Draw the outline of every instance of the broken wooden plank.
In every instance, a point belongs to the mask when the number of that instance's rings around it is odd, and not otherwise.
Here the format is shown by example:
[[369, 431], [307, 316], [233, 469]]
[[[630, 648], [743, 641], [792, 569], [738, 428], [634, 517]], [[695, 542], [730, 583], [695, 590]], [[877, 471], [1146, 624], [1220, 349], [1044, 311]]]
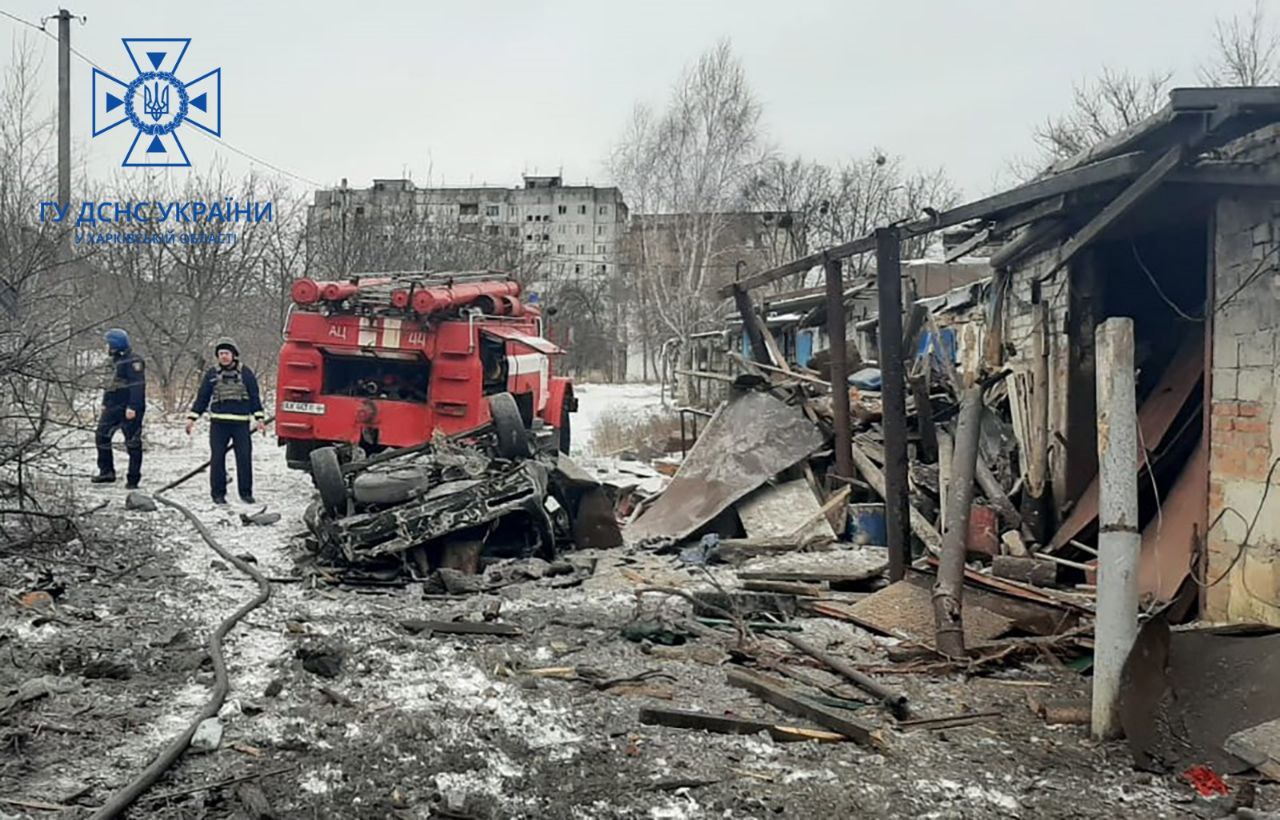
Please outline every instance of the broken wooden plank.
[[907, 696], [903, 693], [892, 690], [870, 676], [856, 669], [847, 661], [820, 650], [797, 637], [783, 635], [783, 640], [842, 676], [860, 688], [880, 699], [896, 717], [905, 718], [909, 712]]
[[751, 592], [695, 591], [690, 594], [694, 600], [694, 617], [705, 618], [718, 617], [727, 611], [744, 618], [754, 617], [762, 614], [790, 619], [795, 616], [797, 607], [795, 596], [772, 593]]
[[407, 619], [400, 622], [401, 626], [412, 634], [424, 633], [482, 635], [509, 637], [522, 635], [520, 628], [512, 624], [488, 622], [459, 622]]
[[867, 726], [838, 714], [786, 688], [780, 681], [743, 670], [734, 669], [727, 672], [727, 683], [750, 692], [766, 702], [785, 712], [812, 720], [825, 728], [850, 738], [859, 743], [879, 750], [885, 747], [880, 733]]
[[814, 740], [821, 742], [840, 742], [848, 739], [843, 734], [804, 727], [778, 725], [768, 722], [687, 710], [665, 709], [647, 707], [640, 710], [639, 720], [641, 724], [709, 732], [719, 734], [733, 734], [748, 735], [766, 731], [776, 740], [784, 742]]
[[803, 571], [765, 570], [740, 570], [737, 574], [740, 579], [811, 583], [857, 583], [879, 577], [884, 573], [887, 565], [883, 564], [859, 570], [842, 572], [830, 571]]
[[[933, 526], [914, 506], [909, 506], [910, 523], [912, 531], [924, 544], [931, 553], [938, 554], [942, 547], [942, 537]], [[859, 471], [881, 498], [886, 498], [886, 487], [884, 475], [858, 445], [854, 444], [851, 449], [853, 461]]]
[[755, 580], [748, 579], [743, 581], [743, 589], [750, 591], [779, 593], [802, 597], [826, 597], [829, 593], [827, 588], [821, 584], [787, 581]]
[[1090, 698], [1052, 699], [1045, 699], [1032, 696], [1029, 700], [1033, 712], [1044, 720], [1047, 724], [1056, 725], [1088, 725], [1091, 721], [1091, 702]]
[[1057, 568], [1053, 562], [1030, 557], [1009, 556], [995, 556], [992, 561], [992, 574], [997, 577], [1028, 583], [1038, 586], [1052, 586], [1056, 583]]
[[896, 728], [907, 731], [918, 729], [936, 730], [961, 727], [1001, 717], [1002, 713], [998, 711], [979, 711], [947, 716], [931, 718], [924, 718], [901, 721], [896, 724]]

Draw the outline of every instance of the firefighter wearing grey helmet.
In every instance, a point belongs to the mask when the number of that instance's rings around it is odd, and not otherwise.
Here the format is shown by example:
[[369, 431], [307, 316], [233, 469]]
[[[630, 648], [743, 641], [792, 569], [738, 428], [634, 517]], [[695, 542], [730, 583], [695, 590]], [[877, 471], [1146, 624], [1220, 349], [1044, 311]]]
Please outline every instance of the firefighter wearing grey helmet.
[[234, 449], [237, 487], [241, 501], [255, 503], [253, 495], [251, 422], [255, 424], [259, 432], [265, 433], [264, 413], [256, 376], [250, 368], [241, 364], [239, 348], [232, 339], [223, 336], [214, 343], [217, 364], [206, 372], [188, 418], [186, 429], [189, 435], [200, 416], [207, 411], [210, 418], [210, 490], [215, 504], [226, 504], [226, 455], [228, 448]]

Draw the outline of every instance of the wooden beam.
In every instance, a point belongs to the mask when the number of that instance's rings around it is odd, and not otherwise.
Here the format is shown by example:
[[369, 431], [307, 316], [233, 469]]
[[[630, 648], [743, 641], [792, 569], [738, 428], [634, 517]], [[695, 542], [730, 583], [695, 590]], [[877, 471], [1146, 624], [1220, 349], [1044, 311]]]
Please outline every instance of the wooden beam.
[[[1148, 161], [1146, 154], [1135, 152], [1114, 157], [1046, 177], [995, 195], [978, 200], [941, 213], [935, 217], [909, 222], [896, 228], [903, 238], [909, 238], [1034, 203], [1044, 199], [1101, 183], [1137, 175], [1145, 169]], [[806, 271], [831, 259], [840, 259], [874, 250], [876, 246], [874, 236], [865, 236], [754, 275], [722, 287], [717, 293], [722, 299], [732, 296], [734, 287], [750, 290], [794, 274]]]
[[845, 717], [781, 686], [778, 681], [742, 670], [731, 669], [727, 673], [727, 683], [750, 692], [766, 702], [785, 712], [812, 720], [825, 728], [845, 736], [861, 744], [877, 749], [885, 748], [878, 733], [865, 725]]
[[1057, 260], [1049, 270], [1039, 278], [1046, 279], [1068, 264], [1077, 253], [1096, 239], [1106, 230], [1127, 213], [1144, 197], [1155, 189], [1182, 161], [1187, 147], [1181, 143], [1172, 147], [1118, 196], [1109, 203], [1062, 246]]

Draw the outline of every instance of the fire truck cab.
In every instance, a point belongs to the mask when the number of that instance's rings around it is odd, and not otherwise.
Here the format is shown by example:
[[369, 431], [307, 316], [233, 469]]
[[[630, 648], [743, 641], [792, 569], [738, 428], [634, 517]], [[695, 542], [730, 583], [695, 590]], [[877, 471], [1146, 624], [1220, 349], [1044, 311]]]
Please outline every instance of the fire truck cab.
[[291, 287], [292, 302], [279, 362], [275, 428], [290, 467], [308, 470], [311, 450], [332, 445], [353, 459], [389, 448], [410, 447], [428, 442], [436, 432], [451, 435], [494, 426], [500, 439], [527, 436], [569, 450], [569, 413], [577, 410], [571, 380], [553, 375], [552, 359], [563, 351], [543, 336], [543, 317], [538, 307], [521, 302], [519, 284], [494, 271], [471, 272], [364, 274], [339, 283], [297, 279]]

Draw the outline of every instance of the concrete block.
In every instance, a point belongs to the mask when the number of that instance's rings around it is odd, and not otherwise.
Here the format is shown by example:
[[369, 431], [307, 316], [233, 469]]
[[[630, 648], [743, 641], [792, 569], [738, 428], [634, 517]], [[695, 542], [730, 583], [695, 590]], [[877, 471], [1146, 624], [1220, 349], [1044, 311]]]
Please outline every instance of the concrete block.
[[1235, 399], [1238, 383], [1238, 370], [1225, 368], [1220, 370], [1215, 367], [1212, 380], [1212, 399], [1217, 400], [1223, 400], [1230, 401]]
[[1236, 337], [1238, 344], [1238, 362], [1240, 367], [1270, 367], [1275, 365], [1275, 345], [1273, 334], [1260, 330]]
[[1237, 371], [1236, 397], [1241, 401], [1259, 402], [1264, 401], [1269, 401], [1275, 396], [1274, 383], [1274, 370], [1270, 367], [1242, 367]]
[[1215, 327], [1212, 356], [1212, 365], [1215, 375], [1219, 370], [1235, 368], [1239, 365], [1239, 345], [1236, 336], [1230, 333], [1230, 328]]

